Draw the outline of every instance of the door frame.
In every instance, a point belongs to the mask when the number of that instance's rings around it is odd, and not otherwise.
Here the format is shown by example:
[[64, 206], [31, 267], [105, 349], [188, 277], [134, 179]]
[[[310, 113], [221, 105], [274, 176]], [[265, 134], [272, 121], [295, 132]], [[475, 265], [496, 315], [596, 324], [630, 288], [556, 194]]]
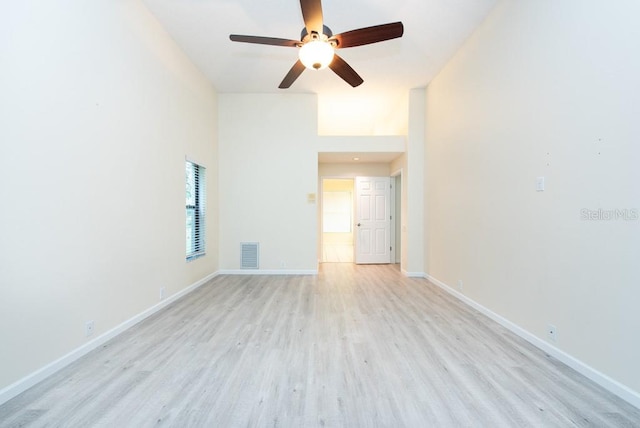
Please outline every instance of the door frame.
[[[397, 260], [397, 250], [400, 249], [400, 255], [402, 258], [402, 213], [403, 215], [402, 194], [404, 185], [403, 174], [403, 167], [397, 170], [392, 172], [390, 176], [391, 178], [392, 189], [391, 196], [391, 211], [392, 215], [391, 230], [391, 239], [392, 247], [391, 258], [393, 264], [401, 264], [401, 260]], [[400, 181], [400, 200], [397, 200], [397, 191], [396, 187], [398, 177]], [[399, 212], [400, 210], [400, 215], [395, 215]]]
[[[403, 214], [402, 195], [404, 191], [404, 172], [402, 167], [390, 173], [391, 182], [393, 187], [390, 198], [390, 208], [393, 218], [391, 225], [391, 241], [392, 245], [391, 258], [391, 264], [400, 264], [402, 268], [402, 260], [397, 261], [397, 254], [398, 244], [400, 251], [403, 243], [402, 228], [402, 216]], [[319, 233], [318, 242], [318, 263], [324, 263], [324, 232], [322, 216], [323, 216], [323, 207], [324, 179], [348, 179], [353, 180], [354, 186], [354, 194], [352, 212], [354, 220], [356, 213], [355, 188], [355, 176], [351, 175], [328, 175], [319, 177], [318, 220], [318, 229]], [[401, 197], [399, 201], [396, 195], [396, 178], [400, 177], [401, 189]], [[353, 264], [355, 264], [355, 229], [354, 231], [353, 245], [354, 251]], [[397, 208], [398, 204], [400, 208], [400, 216], [396, 216]]]

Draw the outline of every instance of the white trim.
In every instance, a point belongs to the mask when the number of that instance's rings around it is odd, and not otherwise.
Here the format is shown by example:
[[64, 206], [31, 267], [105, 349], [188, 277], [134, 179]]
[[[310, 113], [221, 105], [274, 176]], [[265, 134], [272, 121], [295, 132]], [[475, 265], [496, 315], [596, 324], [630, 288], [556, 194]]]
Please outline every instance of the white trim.
[[[396, 197], [393, 215], [395, 216], [398, 210], [398, 205], [400, 208], [400, 216], [394, 217], [393, 225], [392, 228], [395, 229], [395, 242], [393, 242], [394, 252], [394, 259], [392, 259], [392, 263], [396, 264], [400, 264], [402, 269], [402, 259], [403, 255], [402, 250], [403, 241], [402, 228], [402, 217], [403, 213], [406, 208], [403, 204], [404, 198], [403, 199], [404, 176], [403, 167], [401, 167], [391, 174], [392, 180], [394, 183], [394, 193], [397, 194], [398, 190], [397, 186], [398, 178], [400, 179], [400, 201]], [[400, 254], [398, 254], [398, 250], [400, 250]]]
[[233, 270], [220, 270], [219, 273], [221, 275], [318, 275], [318, 269], [302, 270], [282, 270], [274, 269], [276, 270], [246, 269], [237, 269]]
[[219, 275], [219, 272], [214, 272], [184, 289], [173, 295], [168, 297], [155, 305], [88, 342], [73, 350], [67, 354], [8, 386], [0, 390], [0, 405], [15, 397], [60, 370], [137, 324], [152, 315], [184, 296], [192, 292], [207, 282]]
[[409, 278], [426, 278], [426, 275], [422, 272], [409, 272], [403, 269], [401, 269], [401, 271], [404, 275], [405, 276]]
[[561, 350], [539, 338], [516, 324], [490, 310], [461, 293], [450, 286], [427, 274], [421, 276], [436, 285], [445, 291], [483, 314], [543, 351], [565, 364], [576, 371], [637, 408], [640, 408], [640, 393], [626, 386]]
[[396, 201], [396, 180], [394, 176], [390, 176], [390, 217], [389, 221], [390, 235], [390, 263], [393, 264], [397, 263], [396, 256], [396, 232], [397, 219], [395, 218], [396, 212], [396, 203], [401, 203], [400, 201]]

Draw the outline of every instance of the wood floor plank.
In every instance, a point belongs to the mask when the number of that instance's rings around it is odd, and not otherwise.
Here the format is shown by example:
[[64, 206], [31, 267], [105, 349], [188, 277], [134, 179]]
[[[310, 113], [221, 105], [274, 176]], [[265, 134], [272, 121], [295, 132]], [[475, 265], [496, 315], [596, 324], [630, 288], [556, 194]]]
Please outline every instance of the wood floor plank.
[[0, 427], [90, 427], [94, 426], [123, 427], [323, 427], [639, 427], [640, 410], [621, 400], [423, 279], [405, 278], [395, 266], [363, 265], [324, 263], [318, 276], [220, 276], [0, 407]]

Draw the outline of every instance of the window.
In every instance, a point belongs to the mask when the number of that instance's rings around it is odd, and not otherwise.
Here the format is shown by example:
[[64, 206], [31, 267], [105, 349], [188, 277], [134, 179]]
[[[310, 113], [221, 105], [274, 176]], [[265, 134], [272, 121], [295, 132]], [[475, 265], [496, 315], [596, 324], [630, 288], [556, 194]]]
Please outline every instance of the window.
[[205, 254], [205, 215], [206, 201], [205, 197], [206, 193], [205, 188], [205, 168], [193, 162], [186, 161], [186, 260], [192, 260]]

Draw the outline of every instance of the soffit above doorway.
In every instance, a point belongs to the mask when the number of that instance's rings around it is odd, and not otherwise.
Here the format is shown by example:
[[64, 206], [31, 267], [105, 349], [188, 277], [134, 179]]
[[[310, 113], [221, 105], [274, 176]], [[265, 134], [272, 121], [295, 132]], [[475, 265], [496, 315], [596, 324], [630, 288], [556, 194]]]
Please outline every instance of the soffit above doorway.
[[[329, 163], [390, 163], [404, 153], [399, 152], [380, 152], [370, 153], [354, 152], [326, 153], [322, 152], [318, 154], [318, 163], [322, 164]], [[357, 161], [353, 158], [360, 158]]]

